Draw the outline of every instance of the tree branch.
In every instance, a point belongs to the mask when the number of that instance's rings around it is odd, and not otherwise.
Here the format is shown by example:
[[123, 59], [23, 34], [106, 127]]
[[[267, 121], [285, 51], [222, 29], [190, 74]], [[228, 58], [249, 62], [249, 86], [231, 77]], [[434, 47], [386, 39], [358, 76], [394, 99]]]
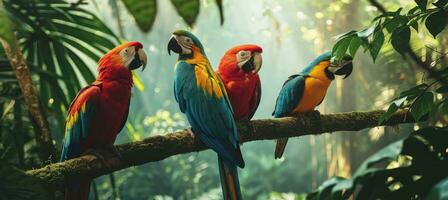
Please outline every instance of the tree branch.
[[[441, 72], [433, 68], [426, 62], [422, 61], [420, 57], [417, 54], [417, 53], [410, 48], [409, 48], [407, 52], [411, 58], [418, 66], [429, 74], [429, 77], [437, 79], [440, 83], [446, 86], [448, 86], [448, 80], [441, 75]], [[383, 14], [387, 12], [387, 11], [383, 5], [376, 0], [368, 0], [369, 3], [373, 6], [377, 8]]]
[[27, 65], [26, 61], [18, 44], [17, 38], [14, 38], [14, 42], [11, 46], [6, 40], [0, 39], [0, 43], [1, 43], [5, 51], [6, 56], [7, 56], [13, 71], [16, 77], [27, 107], [30, 114], [32, 122], [35, 124], [36, 140], [40, 147], [39, 154], [43, 163], [50, 159], [55, 159], [54, 153], [55, 153], [50, 132], [48, 123], [44, 114], [38, 95], [37, 90], [32, 81], [31, 73]]
[[[182, 130], [177, 132], [147, 138], [142, 141], [123, 144], [116, 146], [121, 155], [120, 157], [111, 153], [102, 152], [103, 161], [94, 155], [85, 155], [81, 157], [63, 162], [49, 165], [39, 169], [27, 171], [27, 174], [41, 179], [45, 182], [58, 188], [61, 187], [66, 179], [75, 179], [78, 177], [96, 177], [133, 166], [162, 160], [171, 156], [193, 152], [201, 151], [207, 149], [205, 145], [198, 139], [196, 139], [186, 130]], [[324, 133], [339, 131], [357, 131], [367, 128], [379, 126], [378, 121], [379, 117], [386, 112], [382, 111], [356, 112], [333, 114], [327, 114], [321, 115], [318, 111], [285, 118], [256, 120], [238, 123], [238, 130], [242, 143], [251, 141], [262, 140], [269, 140], [287, 137], [295, 137], [307, 135], [318, 135]], [[410, 123], [415, 122], [406, 110], [400, 110], [393, 115], [384, 125], [394, 126], [403, 123]]]

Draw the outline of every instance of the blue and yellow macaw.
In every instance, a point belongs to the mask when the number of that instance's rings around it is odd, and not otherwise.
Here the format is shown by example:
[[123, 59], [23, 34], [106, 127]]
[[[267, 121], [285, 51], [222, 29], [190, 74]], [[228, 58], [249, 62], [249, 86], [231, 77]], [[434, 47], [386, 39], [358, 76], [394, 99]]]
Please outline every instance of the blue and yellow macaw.
[[[277, 118], [284, 117], [296, 113], [300, 113], [313, 111], [324, 99], [328, 88], [331, 82], [335, 77], [335, 75], [345, 75], [344, 79], [348, 77], [351, 73], [353, 68], [351, 56], [345, 56], [339, 61], [332, 59], [331, 52], [326, 52], [313, 60], [301, 73], [290, 76], [283, 86], [279, 94], [274, 111], [272, 115]], [[284, 152], [288, 140], [287, 138], [277, 139], [277, 142], [275, 152], [275, 158], [281, 158]]]
[[175, 67], [174, 88], [175, 97], [179, 105], [181, 111], [185, 113], [190, 124], [192, 133], [210, 148], [218, 154], [220, 176], [224, 199], [238, 200], [242, 199], [237, 172], [237, 166], [243, 168], [245, 164], [240, 150], [238, 137], [232, 109], [224, 86], [221, 80], [213, 70], [205, 53], [202, 45], [198, 38], [188, 31], [180, 30], [174, 32], [168, 44], [168, 53], [172, 51], [180, 55]]

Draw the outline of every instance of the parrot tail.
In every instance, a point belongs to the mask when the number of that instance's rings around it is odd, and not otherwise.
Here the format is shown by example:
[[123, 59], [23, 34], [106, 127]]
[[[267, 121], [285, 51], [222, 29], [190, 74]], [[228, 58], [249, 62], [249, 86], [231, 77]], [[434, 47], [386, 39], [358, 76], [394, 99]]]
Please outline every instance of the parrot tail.
[[65, 190], [65, 200], [88, 200], [89, 196], [90, 188], [90, 180], [83, 180], [81, 181], [77, 181], [73, 183], [69, 183], [69, 185]]
[[280, 138], [282, 139], [277, 139], [275, 151], [275, 159], [280, 159], [282, 157], [286, 147], [288, 140], [288, 138]]
[[240, 188], [237, 170], [237, 166], [229, 162], [220, 156], [218, 155], [219, 168], [221, 183], [223, 194], [224, 200], [242, 200], [242, 196]]

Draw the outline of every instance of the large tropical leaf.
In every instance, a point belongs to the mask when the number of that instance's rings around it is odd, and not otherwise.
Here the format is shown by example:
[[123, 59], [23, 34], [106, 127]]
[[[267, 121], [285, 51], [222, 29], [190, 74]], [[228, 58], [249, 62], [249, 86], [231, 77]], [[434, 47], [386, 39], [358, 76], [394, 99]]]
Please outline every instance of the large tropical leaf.
[[92, 70], [95, 70], [96, 66], [88, 66], [86, 59], [90, 59], [96, 63], [100, 57], [118, 43], [118, 39], [112, 31], [100, 20], [92, 13], [79, 7], [75, 7], [68, 3], [61, 1], [47, 1], [43, 0], [29, 1], [18, 1], [4, 0], [5, 7], [15, 22], [21, 46], [25, 54], [27, 60], [31, 65], [30, 70], [33, 72], [38, 72], [39, 91], [42, 102], [48, 102], [49, 99], [53, 99], [53, 108], [58, 109], [68, 106], [69, 102], [81, 88], [81, 83], [90, 83], [95, 79]]
[[157, 11], [157, 1], [155, 0], [122, 0], [125, 6], [135, 19], [138, 26], [143, 32], [147, 32], [151, 30], [152, 27], [156, 17]]
[[9, 17], [7, 13], [1, 4], [0, 2], [0, 25], [1, 23], [0, 30], [0, 39], [1, 39], [10, 44], [11, 47], [14, 47], [13, 43], [14, 37], [12, 29], [12, 24]]
[[[353, 196], [357, 199], [412, 199], [416, 197], [422, 198], [427, 195], [428, 199], [446, 195], [442, 192], [446, 187], [446, 180], [441, 182], [448, 174], [445, 169], [448, 167], [448, 154], [447, 150], [448, 128], [436, 128], [432, 127], [419, 130], [411, 133], [409, 137], [401, 141], [396, 142], [379, 151], [367, 159], [354, 174], [352, 178], [348, 179], [337, 177], [332, 178], [326, 181], [315, 192], [308, 194], [307, 199], [317, 200], [324, 199], [348, 199]], [[399, 167], [388, 168], [392, 162]]]
[[[124, 4], [126, 8], [134, 18], [137, 24], [141, 31], [145, 32], [149, 32], [151, 30], [157, 15], [157, 0], [121, 0]], [[175, 9], [187, 25], [193, 26], [196, 21], [199, 14], [200, 8], [200, 0], [171, 0], [172, 4], [174, 5]], [[222, 0], [214, 0], [218, 8], [221, 26], [224, 22], [223, 5]]]

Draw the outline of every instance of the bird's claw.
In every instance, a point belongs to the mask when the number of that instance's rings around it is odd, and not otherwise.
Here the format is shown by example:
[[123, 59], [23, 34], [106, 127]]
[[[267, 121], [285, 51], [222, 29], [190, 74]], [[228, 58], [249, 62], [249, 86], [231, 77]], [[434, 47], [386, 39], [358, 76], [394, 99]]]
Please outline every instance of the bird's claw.
[[83, 154], [84, 155], [92, 155], [94, 156], [104, 164], [106, 164], [105, 158], [103, 154], [104, 153], [100, 151], [95, 149], [90, 149], [86, 150]]
[[108, 149], [111, 153], [115, 155], [120, 159], [122, 158], [122, 155], [118, 147], [114, 145], [112, 145], [108, 147]]
[[251, 122], [251, 121], [250, 119], [245, 117], [246, 118], [242, 118], [241, 121], [249, 127], [251, 132], [250, 133], [254, 134], [256, 133], [256, 129], [255, 128]]
[[191, 128], [189, 128], [187, 129], [188, 133], [192, 136], [191, 137], [195, 138], [195, 135]]

